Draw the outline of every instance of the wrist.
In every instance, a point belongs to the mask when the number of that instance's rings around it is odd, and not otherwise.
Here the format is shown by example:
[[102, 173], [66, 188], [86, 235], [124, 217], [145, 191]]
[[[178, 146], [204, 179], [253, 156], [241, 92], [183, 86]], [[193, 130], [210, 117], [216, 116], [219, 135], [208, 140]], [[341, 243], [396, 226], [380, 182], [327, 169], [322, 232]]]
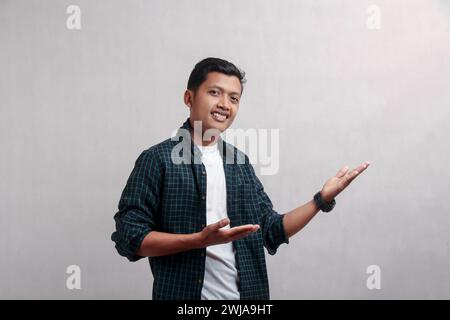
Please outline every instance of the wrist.
[[320, 191], [316, 193], [313, 198], [316, 205], [320, 210], [324, 212], [328, 212], [332, 210], [334, 207], [336, 203], [337, 202], [333, 199], [330, 200], [322, 198], [322, 194]]
[[329, 203], [331, 203], [334, 199], [335, 198], [331, 198], [328, 196], [324, 195], [324, 194], [321, 190], [320, 192], [321, 198], [322, 198], [324, 202]]
[[201, 232], [198, 232], [194, 233], [187, 235], [189, 244], [192, 248], [193, 249], [198, 249], [203, 248], [202, 243]]

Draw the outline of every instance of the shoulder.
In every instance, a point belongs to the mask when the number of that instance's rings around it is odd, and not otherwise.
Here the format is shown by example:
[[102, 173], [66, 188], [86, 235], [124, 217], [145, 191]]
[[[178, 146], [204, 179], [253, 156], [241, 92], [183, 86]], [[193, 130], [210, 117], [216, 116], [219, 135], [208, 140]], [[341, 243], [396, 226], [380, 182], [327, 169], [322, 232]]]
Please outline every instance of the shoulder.
[[141, 152], [136, 162], [142, 162], [156, 164], [162, 166], [169, 158], [170, 160], [171, 151], [174, 145], [174, 141], [169, 138], [161, 142], [146, 149]]

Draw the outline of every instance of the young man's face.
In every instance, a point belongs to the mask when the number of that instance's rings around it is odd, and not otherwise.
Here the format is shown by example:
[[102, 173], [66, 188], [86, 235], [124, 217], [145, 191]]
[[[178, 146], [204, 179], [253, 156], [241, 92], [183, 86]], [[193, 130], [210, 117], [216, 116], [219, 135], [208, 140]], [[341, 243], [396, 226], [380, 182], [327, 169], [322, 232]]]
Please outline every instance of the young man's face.
[[231, 125], [238, 111], [241, 94], [241, 85], [239, 79], [235, 76], [231, 76], [216, 72], [209, 72], [207, 78], [199, 87], [196, 91], [186, 90], [184, 97], [185, 104], [190, 108], [190, 122], [194, 128], [194, 121], [202, 121], [202, 129], [203, 133], [209, 129], [216, 129], [223, 132]]

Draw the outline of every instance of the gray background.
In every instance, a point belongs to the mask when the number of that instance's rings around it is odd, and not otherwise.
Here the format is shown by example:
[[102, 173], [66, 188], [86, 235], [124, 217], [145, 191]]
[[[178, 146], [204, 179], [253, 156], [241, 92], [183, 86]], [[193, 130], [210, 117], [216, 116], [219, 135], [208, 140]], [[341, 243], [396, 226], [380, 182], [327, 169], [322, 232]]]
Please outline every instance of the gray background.
[[[276, 175], [260, 177], [277, 210], [282, 214], [304, 203], [344, 164], [353, 167], [368, 159], [373, 165], [337, 198], [338, 205], [332, 214], [320, 214], [274, 256], [266, 256], [273, 299], [385, 299], [450, 298], [449, 248], [450, 180], [449, 158], [450, 62], [450, 1], [427, 0], [379, 1], [260, 1], [117, 1], [34, 1], [0, 0], [0, 254], [0, 298], [57, 298], [62, 299], [151, 298], [152, 278], [147, 259], [132, 264], [117, 254], [110, 239], [119, 197], [136, 159], [142, 150], [167, 138], [189, 115], [182, 98], [189, 73], [196, 62], [209, 55], [229, 59], [247, 72], [248, 83], [233, 128], [280, 129], [280, 169]], [[81, 6], [81, 31], [66, 29], [66, 7], [72, 3]], [[366, 289], [366, 267], [379, 264], [382, 274], [380, 291]], [[73, 264], [81, 266], [81, 290], [66, 289], [66, 267]], [[381, 30], [368, 30], [366, 8], [373, 3], [381, 9]]]

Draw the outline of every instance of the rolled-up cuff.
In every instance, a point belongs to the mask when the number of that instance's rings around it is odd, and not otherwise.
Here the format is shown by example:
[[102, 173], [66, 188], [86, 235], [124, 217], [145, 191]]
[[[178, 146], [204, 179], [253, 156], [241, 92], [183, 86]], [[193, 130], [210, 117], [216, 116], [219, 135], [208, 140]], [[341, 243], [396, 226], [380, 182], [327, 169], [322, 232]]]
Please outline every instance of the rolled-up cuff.
[[152, 230], [149, 228], [141, 231], [137, 234], [135, 234], [131, 237], [127, 238], [119, 235], [118, 232], [114, 232], [110, 238], [116, 243], [115, 247], [119, 254], [127, 258], [131, 262], [135, 262], [145, 257], [136, 254], [140, 247], [144, 239]]
[[284, 243], [289, 244], [289, 239], [286, 234], [283, 222], [284, 215], [276, 214], [273, 222], [268, 236], [268, 240], [266, 244], [266, 248], [269, 254], [273, 255], [276, 253], [279, 246]]

